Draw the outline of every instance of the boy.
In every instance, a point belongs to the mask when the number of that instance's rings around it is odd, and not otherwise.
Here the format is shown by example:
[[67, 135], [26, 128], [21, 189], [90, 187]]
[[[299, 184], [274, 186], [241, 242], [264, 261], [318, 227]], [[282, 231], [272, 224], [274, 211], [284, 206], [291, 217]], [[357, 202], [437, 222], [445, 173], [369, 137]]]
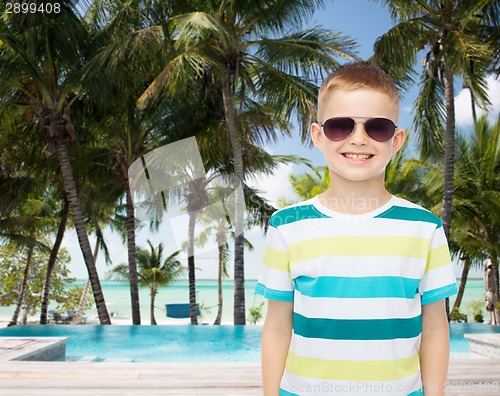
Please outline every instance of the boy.
[[384, 171], [390, 159], [403, 145], [405, 131], [397, 126], [399, 102], [395, 83], [379, 68], [364, 61], [344, 66], [329, 77], [318, 92], [318, 122], [311, 125], [311, 137], [315, 147], [322, 152], [329, 168], [331, 188], [311, 199], [278, 211], [270, 218], [262, 269], [256, 291], [268, 299], [268, 310], [262, 335], [262, 364], [264, 396], [325, 395], [443, 395], [449, 356], [449, 334], [444, 299], [456, 293], [455, 278], [441, 220], [425, 209], [390, 194], [384, 187]]

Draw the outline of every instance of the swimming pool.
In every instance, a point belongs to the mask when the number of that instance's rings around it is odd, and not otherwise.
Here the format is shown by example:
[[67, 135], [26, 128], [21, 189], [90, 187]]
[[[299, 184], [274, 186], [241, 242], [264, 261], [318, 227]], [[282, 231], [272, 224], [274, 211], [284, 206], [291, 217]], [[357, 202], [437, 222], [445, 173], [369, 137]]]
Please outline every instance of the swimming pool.
[[[118, 325], [110, 326], [88, 325], [25, 325], [0, 329], [0, 336], [49, 336], [70, 337], [67, 344], [67, 357], [77, 356], [82, 357], [94, 356], [99, 361], [175, 362], [260, 362], [261, 326], [192, 326], [186, 325], [164, 326], [132, 326]], [[491, 326], [478, 323], [451, 323], [450, 327], [451, 343], [451, 352], [460, 354], [469, 352], [468, 340], [462, 336], [468, 333], [500, 333], [500, 326]]]
[[162, 326], [136, 326], [120, 325], [110, 326], [88, 325], [23, 325], [0, 329], [0, 336], [25, 336], [29, 337], [44, 336], [70, 337], [66, 346], [66, 357], [82, 357], [95, 356], [100, 361], [169, 362], [250, 362], [260, 361], [261, 326], [196, 326], [184, 325]]

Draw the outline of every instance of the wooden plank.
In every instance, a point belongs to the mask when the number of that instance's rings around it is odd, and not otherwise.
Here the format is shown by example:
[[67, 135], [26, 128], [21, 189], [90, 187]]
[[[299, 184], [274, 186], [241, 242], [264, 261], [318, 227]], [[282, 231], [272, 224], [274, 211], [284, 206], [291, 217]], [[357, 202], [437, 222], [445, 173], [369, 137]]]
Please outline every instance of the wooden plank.
[[[130, 363], [92, 362], [78, 363], [56, 362], [0, 362], [0, 395], [54, 395], [121, 395], [146, 395], [150, 396], [163, 395], [193, 396], [262, 395], [260, 367], [260, 363], [184, 363], [180, 364], [168, 363]], [[448, 378], [449, 386], [446, 396], [479, 396], [500, 395], [500, 360], [491, 359], [477, 360], [451, 360]]]

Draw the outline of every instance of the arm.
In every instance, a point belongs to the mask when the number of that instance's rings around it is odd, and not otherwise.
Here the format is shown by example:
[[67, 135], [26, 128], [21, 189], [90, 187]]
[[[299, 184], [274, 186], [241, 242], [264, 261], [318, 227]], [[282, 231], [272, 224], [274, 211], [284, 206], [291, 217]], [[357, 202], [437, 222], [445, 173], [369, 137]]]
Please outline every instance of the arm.
[[279, 396], [280, 381], [284, 371], [286, 358], [290, 344], [292, 332], [293, 310], [293, 302], [286, 302], [282, 301], [268, 300], [268, 308], [262, 334], [262, 369], [264, 396]]
[[420, 362], [421, 374], [425, 396], [443, 396], [449, 361], [449, 331], [447, 318], [445, 308], [444, 300], [439, 301], [422, 306], [422, 335], [420, 353]]

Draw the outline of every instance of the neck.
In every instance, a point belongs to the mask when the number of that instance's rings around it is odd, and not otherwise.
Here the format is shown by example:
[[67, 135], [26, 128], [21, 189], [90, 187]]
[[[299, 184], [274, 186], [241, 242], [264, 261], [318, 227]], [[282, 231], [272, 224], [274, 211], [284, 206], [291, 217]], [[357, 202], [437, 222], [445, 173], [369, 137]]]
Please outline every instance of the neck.
[[386, 204], [390, 200], [391, 194], [384, 188], [384, 175], [382, 174], [380, 178], [372, 179], [365, 181], [352, 181], [341, 178], [331, 172], [330, 177], [331, 187], [317, 197], [322, 205], [337, 212], [349, 214], [361, 214], [368, 213]]

